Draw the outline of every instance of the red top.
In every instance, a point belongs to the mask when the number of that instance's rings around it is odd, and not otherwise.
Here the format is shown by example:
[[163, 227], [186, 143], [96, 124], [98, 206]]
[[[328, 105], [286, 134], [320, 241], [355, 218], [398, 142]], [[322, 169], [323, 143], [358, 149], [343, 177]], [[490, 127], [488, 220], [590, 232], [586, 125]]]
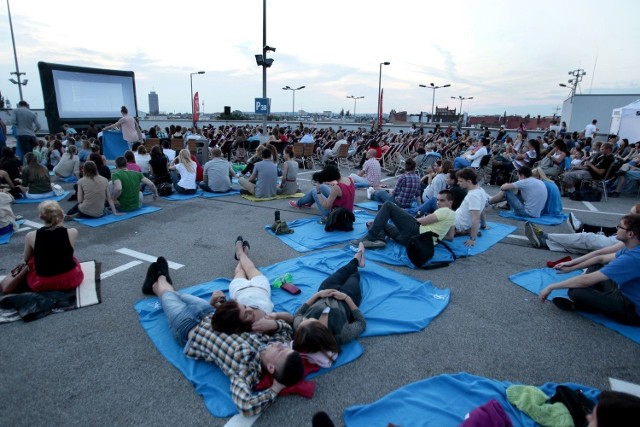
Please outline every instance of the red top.
[[356, 187], [352, 179], [349, 177], [350, 184], [348, 185], [341, 182], [337, 184], [341, 190], [342, 196], [335, 199], [332, 207], [342, 207], [346, 209], [350, 212], [353, 212]]

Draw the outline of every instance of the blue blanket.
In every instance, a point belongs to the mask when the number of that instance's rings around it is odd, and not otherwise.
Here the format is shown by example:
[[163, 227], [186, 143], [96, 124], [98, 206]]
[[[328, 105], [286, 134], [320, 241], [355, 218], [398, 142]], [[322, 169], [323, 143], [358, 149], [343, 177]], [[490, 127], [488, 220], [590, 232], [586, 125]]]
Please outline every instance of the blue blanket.
[[32, 204], [36, 203], [38, 204], [44, 201], [54, 200], [58, 202], [59, 202], [65, 199], [70, 193], [69, 191], [65, 191], [62, 195], [58, 196], [53, 196], [45, 198], [35, 199], [30, 199], [25, 197], [18, 199], [16, 199], [14, 203], [17, 204]]
[[373, 211], [378, 211], [378, 206], [382, 206], [380, 205], [384, 204], [376, 201], [366, 201], [368, 202], [363, 202], [355, 203], [355, 206], [365, 209]]
[[62, 178], [61, 181], [67, 183], [76, 183], [78, 180], [78, 178], [74, 175], [64, 178]]
[[517, 220], [526, 221], [542, 225], [558, 225], [567, 220], [568, 216], [562, 212], [563, 208], [562, 199], [557, 185], [551, 181], [543, 181], [547, 189], [547, 200], [539, 218], [523, 217], [516, 215], [514, 211], [500, 212], [499, 215], [503, 217]]
[[240, 191], [238, 190], [231, 190], [231, 191], [224, 193], [215, 193], [203, 191], [202, 192], [199, 196], [199, 197], [206, 198], [216, 198], [220, 197], [231, 196], [240, 195]]
[[354, 211], [356, 222], [353, 224], [354, 230], [350, 232], [339, 231], [325, 232], [324, 225], [318, 223], [319, 217], [294, 220], [288, 223], [289, 228], [295, 233], [276, 236], [270, 229], [270, 224], [265, 226], [266, 231], [275, 236], [290, 247], [299, 252], [308, 252], [313, 250], [325, 248], [333, 245], [347, 242], [354, 239], [358, 239], [366, 233], [366, 221], [371, 221], [376, 217], [362, 211]]
[[118, 130], [111, 130], [103, 132], [103, 152], [107, 160], [115, 160], [118, 156], [123, 156], [125, 152], [129, 149], [127, 142], [123, 139], [122, 132]]
[[[581, 270], [565, 274], [559, 274], [556, 270], [549, 268], [532, 270], [527, 271], [510, 276], [509, 279], [514, 283], [524, 288], [537, 295], [545, 287], [551, 284], [582, 274]], [[629, 326], [621, 324], [603, 315], [599, 314], [581, 312], [577, 312], [578, 314], [617, 332], [626, 337], [640, 344], [640, 327]], [[548, 298], [548, 301], [556, 297], [567, 297], [567, 289], [553, 291]]]
[[[14, 233], [14, 231], [10, 231], [10, 232], [4, 234], [0, 234], [0, 245], [8, 244], [11, 238]], [[20, 220], [16, 221], [17, 224], [20, 225], [24, 223], [24, 220]]]
[[162, 208], [150, 206], [142, 206], [141, 208], [135, 211], [129, 212], [121, 212], [124, 214], [116, 216], [112, 214], [103, 216], [103, 217], [93, 219], [83, 218], [75, 218], [74, 220], [82, 224], [93, 228], [97, 227], [126, 220], [142, 215], [148, 214], [159, 210]]
[[198, 190], [193, 194], [184, 194], [176, 192], [175, 192], [168, 196], [162, 196], [161, 198], [166, 200], [173, 201], [180, 201], [189, 200], [202, 196], [204, 192], [200, 189], [196, 189]]
[[[447, 306], [449, 298], [449, 290], [437, 290], [428, 282], [423, 283], [370, 263], [362, 270], [363, 301], [361, 308], [367, 320], [367, 328], [363, 336], [411, 332], [421, 330]], [[157, 298], [149, 298], [138, 301], [135, 305], [141, 324], [161, 354], [195, 385], [197, 393], [202, 395], [208, 409], [214, 416], [225, 417], [238, 413], [231, 399], [228, 379], [216, 366], [205, 362], [188, 359], [172, 336]], [[301, 295], [294, 296], [278, 289], [273, 289], [272, 298], [276, 310], [294, 312], [317, 288], [319, 283], [331, 273], [337, 266], [342, 265], [351, 258], [344, 251], [334, 250], [309, 255], [261, 269], [271, 282], [286, 272], [293, 272], [294, 282], [302, 291]], [[331, 368], [321, 370], [306, 379], [309, 379], [355, 360], [364, 350], [357, 341], [343, 346], [339, 357]], [[212, 281], [191, 287], [180, 291], [208, 299], [212, 292], [218, 289], [228, 291], [229, 279], [217, 279]]]
[[500, 211], [499, 216], [516, 220], [525, 221], [531, 222], [536, 224], [553, 226], [561, 224], [568, 219], [568, 215], [563, 213], [554, 215], [548, 214], [544, 214], [537, 218], [522, 216], [518, 216], [515, 212], [511, 210], [512, 211]]
[[[464, 420], [465, 415], [492, 399], [497, 400], [510, 418], [514, 427], [522, 426], [533, 427], [538, 425], [529, 417], [508, 402], [505, 390], [514, 383], [481, 377], [462, 372], [457, 374], [444, 374], [413, 383], [392, 392], [372, 404], [354, 406], [347, 409], [344, 414], [344, 422], [348, 427], [386, 425], [390, 423], [401, 426], [459, 426]], [[581, 389], [588, 398], [595, 401], [600, 390], [573, 383], [563, 383], [573, 389]], [[546, 383], [538, 388], [548, 396], [555, 394], [556, 383]]]

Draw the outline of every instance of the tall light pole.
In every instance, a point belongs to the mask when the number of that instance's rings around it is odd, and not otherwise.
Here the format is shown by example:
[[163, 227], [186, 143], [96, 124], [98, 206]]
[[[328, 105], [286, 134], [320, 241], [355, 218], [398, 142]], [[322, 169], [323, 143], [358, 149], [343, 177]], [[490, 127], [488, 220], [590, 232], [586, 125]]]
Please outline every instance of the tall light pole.
[[28, 80], [25, 79], [23, 83], [21, 80], [21, 75], [25, 75], [25, 72], [20, 72], [18, 62], [16, 50], [14, 34], [12, 24], [12, 20], [10, 11], [9, 0], [6, 1], [7, 5], [8, 13], [13, 48], [14, 58], [16, 70], [15, 72], [11, 72], [12, 75], [16, 75], [17, 80], [8, 79], [13, 83], [18, 85], [20, 101], [24, 101], [23, 100], [22, 86], [27, 84]]
[[293, 96], [292, 115], [292, 119], [295, 114], [295, 92], [299, 90], [303, 89], [307, 86], [301, 86], [297, 88], [291, 88], [290, 86], [286, 86], [281, 89], [285, 90], [289, 90], [293, 92]]
[[193, 79], [192, 79], [194, 75], [203, 74], [205, 74], [205, 71], [199, 71], [194, 73], [190, 73], [190, 79], [191, 97], [191, 101], [192, 118], [193, 126], [195, 126], [194, 106], [193, 87]]
[[586, 73], [583, 69], [578, 69], [567, 72], [567, 73], [575, 78], [569, 79], [568, 82], [571, 86], [564, 84], [560, 83], [559, 86], [571, 89], [570, 95], [571, 99], [571, 103], [573, 102], [573, 98], [576, 94], [577, 89], [579, 84], [582, 80]]
[[376, 119], [377, 124], [375, 129], [379, 129], [382, 115], [380, 110], [381, 98], [381, 77], [382, 65], [390, 65], [390, 62], [381, 62], [379, 68], [380, 68], [379, 73], [379, 80], [378, 97]]
[[471, 100], [475, 98], [473, 97], [465, 97], [460, 96], [456, 97], [451, 97], [451, 99], [456, 99], [460, 100], [460, 106], [459, 115], [462, 115], [462, 101], [465, 100]]
[[354, 122], [356, 122], [356, 111], [357, 101], [358, 99], [362, 99], [365, 97], [363, 96], [355, 96], [351, 95], [346, 97], [354, 100]]
[[452, 85], [448, 84], [441, 86], [435, 86], [434, 83], [430, 83], [430, 85], [428, 86], [421, 84], [418, 86], [425, 88], [429, 88], [433, 90], [432, 101], [431, 122], [433, 122], [434, 114], [435, 97], [435, 93], [436, 89], [444, 88], [449, 87]]

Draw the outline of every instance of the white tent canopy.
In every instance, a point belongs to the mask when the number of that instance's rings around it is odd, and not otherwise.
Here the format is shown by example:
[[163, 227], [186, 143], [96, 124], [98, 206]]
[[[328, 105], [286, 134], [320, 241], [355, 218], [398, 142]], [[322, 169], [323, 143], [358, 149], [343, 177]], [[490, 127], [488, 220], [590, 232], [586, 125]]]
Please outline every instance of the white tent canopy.
[[612, 118], [610, 134], [616, 134], [621, 138], [627, 138], [631, 144], [640, 141], [640, 99], [620, 108], [613, 109], [612, 114]]

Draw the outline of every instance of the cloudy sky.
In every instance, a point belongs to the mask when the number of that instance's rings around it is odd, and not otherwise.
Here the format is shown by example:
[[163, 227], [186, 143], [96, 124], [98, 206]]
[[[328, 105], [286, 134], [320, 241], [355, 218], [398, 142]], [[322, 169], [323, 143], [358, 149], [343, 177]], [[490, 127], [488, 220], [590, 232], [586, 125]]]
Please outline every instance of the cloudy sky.
[[[268, 71], [267, 88], [274, 112], [292, 111], [292, 93], [281, 88], [307, 86], [296, 93], [295, 110], [315, 111], [353, 111], [354, 103], [347, 95], [364, 96], [357, 104], [357, 113], [375, 113], [380, 62], [390, 61], [391, 65], [381, 67], [385, 114], [393, 109], [414, 114], [431, 111], [432, 89], [419, 88], [419, 84], [452, 85], [435, 91], [435, 105], [459, 108], [461, 102], [450, 97], [475, 97], [463, 102], [463, 110], [473, 114], [510, 114], [553, 115], [570, 91], [557, 85], [568, 81], [568, 71], [581, 68], [587, 73], [581, 85], [581, 93], [640, 94], [640, 57], [638, 53], [640, 2], [636, 0], [564, 0], [527, 2], [507, 0], [461, 0], [454, 2], [415, 0], [382, 1], [378, 0], [267, 0], [267, 44], [276, 47], [273, 66]], [[193, 87], [200, 95], [204, 113], [222, 111], [227, 104], [233, 110], [252, 111], [254, 98], [262, 96], [262, 68], [257, 66], [253, 55], [262, 52], [262, 0], [211, 1], [189, 0], [162, 2], [111, 0], [10, 0], [19, 67], [29, 81], [23, 95], [33, 108], [44, 108], [37, 65], [39, 61], [135, 72], [139, 110], [148, 111], [148, 93], [154, 90], [158, 95], [161, 112], [190, 112], [190, 73], [202, 70], [207, 74], [194, 76]], [[0, 4], [0, 52], [0, 92], [14, 104], [19, 100], [17, 86], [7, 81], [15, 70], [6, 1]]]

